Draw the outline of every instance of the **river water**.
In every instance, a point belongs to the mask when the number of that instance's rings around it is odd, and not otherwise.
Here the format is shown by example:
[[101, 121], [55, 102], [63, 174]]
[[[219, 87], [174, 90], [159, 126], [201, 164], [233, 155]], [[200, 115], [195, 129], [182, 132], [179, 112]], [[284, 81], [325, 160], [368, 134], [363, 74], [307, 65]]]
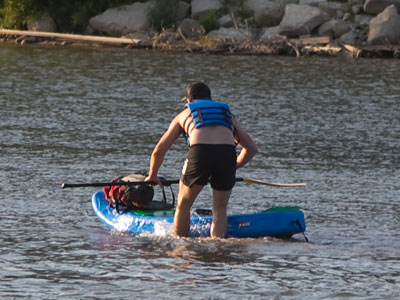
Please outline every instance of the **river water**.
[[[0, 299], [241, 299], [400, 299], [400, 293], [400, 169], [400, 60], [310, 57], [302, 58], [267, 56], [220, 56], [154, 52], [145, 50], [32, 47], [0, 44], [0, 190], [2, 194], [0, 218]], [[171, 235], [136, 236], [116, 233], [105, 228], [92, 211], [90, 199], [96, 188], [60, 190], [61, 183], [105, 181], [148, 168], [148, 159], [154, 146], [174, 115], [184, 107], [180, 100], [187, 82], [202, 80], [210, 85], [214, 99], [228, 102], [234, 113], [259, 146], [260, 152], [251, 163], [238, 171], [238, 176], [277, 182], [307, 182], [307, 188], [274, 188], [251, 184], [237, 183], [229, 205], [229, 213], [251, 212], [275, 206], [296, 205], [301, 207], [306, 217], [308, 244], [300, 234], [287, 241], [269, 238], [212, 240], [208, 239], [179, 239]], [[172, 147], [160, 172], [168, 179], [178, 179], [187, 148], [182, 138]], [[205, 188], [193, 208], [210, 208], [211, 189]]]

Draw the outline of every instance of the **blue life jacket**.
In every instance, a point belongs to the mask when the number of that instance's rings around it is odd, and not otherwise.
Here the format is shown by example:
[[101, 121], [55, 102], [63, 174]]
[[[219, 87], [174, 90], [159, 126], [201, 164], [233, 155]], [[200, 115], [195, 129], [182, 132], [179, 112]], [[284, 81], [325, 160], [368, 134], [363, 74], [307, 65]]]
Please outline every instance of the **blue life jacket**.
[[191, 112], [191, 115], [195, 124], [195, 128], [200, 128], [204, 126], [211, 125], [221, 125], [233, 130], [232, 120], [232, 116], [228, 105], [224, 103], [218, 102], [211, 100], [197, 100], [187, 104]]

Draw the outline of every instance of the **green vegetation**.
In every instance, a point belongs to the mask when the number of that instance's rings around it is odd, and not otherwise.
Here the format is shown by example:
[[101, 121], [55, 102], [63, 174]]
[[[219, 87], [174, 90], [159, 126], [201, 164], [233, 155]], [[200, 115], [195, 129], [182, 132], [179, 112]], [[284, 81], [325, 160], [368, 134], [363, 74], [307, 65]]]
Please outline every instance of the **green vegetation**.
[[218, 21], [219, 17], [214, 13], [209, 13], [205, 15], [204, 15], [199, 18], [199, 22], [205, 29], [207, 33], [213, 30], [219, 29], [220, 25]]
[[30, 1], [24, 0], [5, 0], [0, 2], [0, 26], [7, 28], [14, 29], [24, 28], [25, 21], [29, 14], [28, 12], [32, 10]]
[[26, 29], [26, 22], [28, 18], [45, 13], [49, 15], [55, 20], [57, 27], [60, 32], [75, 32], [79, 33], [84, 31], [88, 24], [90, 18], [103, 12], [108, 8], [138, 2], [133, 0], [87, 0], [85, 1], [77, 0], [0, 0], [0, 27], [12, 29]]
[[173, 26], [176, 21], [177, 12], [178, 8], [178, 0], [156, 0], [154, 6], [149, 10], [148, 15], [153, 28], [159, 32], [161, 32], [163, 28], [168, 28]]
[[[31, 17], [40, 16], [44, 14], [48, 15], [55, 21], [58, 32], [81, 33], [85, 31], [91, 18], [103, 12], [109, 8], [129, 4], [136, 2], [145, 2], [149, 0], [67, 0], [0, 0], [0, 27], [12, 29], [27, 29], [27, 20]], [[149, 19], [154, 29], [160, 32], [165, 28], [173, 27], [177, 20], [178, 0], [154, 0], [154, 5], [148, 12]], [[245, 16], [242, 15], [241, 10], [244, 0], [222, 0], [225, 8], [215, 13], [210, 13], [200, 17], [199, 23], [202, 24], [207, 32], [220, 28], [218, 20], [223, 14], [229, 14], [237, 21], [243, 20]], [[190, 0], [184, 0], [190, 4]]]
[[[139, 2], [146, 2], [146, 0], [87, 0], [85, 1], [77, 0], [0, 0], [0, 27], [12, 29], [26, 29], [27, 18], [47, 14], [55, 20], [57, 27], [60, 32], [71, 32], [80, 33], [85, 31], [91, 17], [100, 14], [109, 8]], [[165, 27], [170, 27], [175, 23], [178, 6], [177, 7], [178, 0], [155, 0], [155, 4], [153, 8], [149, 10], [149, 17], [154, 29], [160, 31]]]

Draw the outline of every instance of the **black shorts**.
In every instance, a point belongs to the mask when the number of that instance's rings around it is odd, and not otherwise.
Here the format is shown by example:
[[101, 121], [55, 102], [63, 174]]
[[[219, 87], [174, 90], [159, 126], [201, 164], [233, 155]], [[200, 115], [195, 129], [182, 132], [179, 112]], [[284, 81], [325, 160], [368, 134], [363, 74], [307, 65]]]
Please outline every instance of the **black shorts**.
[[205, 185], [210, 182], [212, 188], [218, 190], [227, 191], [232, 189], [236, 181], [236, 148], [234, 145], [222, 144], [197, 144], [190, 147], [182, 171], [181, 180], [185, 185], [190, 187], [194, 184]]

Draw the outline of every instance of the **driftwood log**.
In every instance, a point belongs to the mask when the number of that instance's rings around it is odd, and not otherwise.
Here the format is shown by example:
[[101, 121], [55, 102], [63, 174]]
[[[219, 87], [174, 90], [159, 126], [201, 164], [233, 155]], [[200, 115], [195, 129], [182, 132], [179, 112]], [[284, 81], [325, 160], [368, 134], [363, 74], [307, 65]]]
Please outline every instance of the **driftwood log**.
[[129, 45], [138, 46], [141, 40], [137, 39], [132, 39], [123, 37], [117, 38], [119, 37], [109, 37], [99, 36], [85, 35], [69, 34], [48, 32], [30, 31], [16, 30], [0, 29], [0, 35], [20, 36], [42, 38], [55, 39], [65, 41], [71, 41], [84, 42], [104, 44], [125, 45]]

